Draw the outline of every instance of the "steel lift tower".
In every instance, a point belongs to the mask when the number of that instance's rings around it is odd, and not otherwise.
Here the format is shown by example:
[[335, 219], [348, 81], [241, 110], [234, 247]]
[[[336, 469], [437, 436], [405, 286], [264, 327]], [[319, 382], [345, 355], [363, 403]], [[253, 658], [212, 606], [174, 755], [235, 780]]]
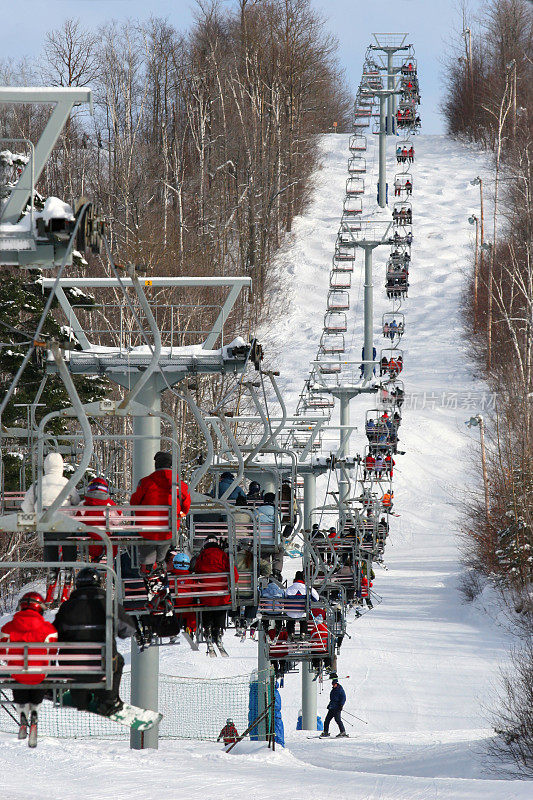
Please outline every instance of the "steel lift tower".
[[[145, 408], [145, 415], [135, 414], [133, 421], [133, 485], [153, 470], [153, 458], [161, 446], [161, 393], [192, 375], [238, 373], [244, 370], [251, 347], [238, 343], [213, 350], [242, 288], [251, 286], [251, 279], [246, 277], [210, 278], [166, 278], [154, 277], [143, 281], [145, 287], [187, 288], [200, 286], [213, 289], [227, 288], [227, 296], [214, 323], [199, 346], [183, 347], [172, 345], [164, 347], [147, 298], [134, 268], [130, 266], [128, 278], [60, 278], [56, 294], [70, 326], [82, 347], [82, 351], [71, 351], [67, 363], [70, 374], [103, 375], [127, 389], [127, 395], [120, 405], [125, 408], [134, 401]], [[134, 348], [100, 346], [92, 343], [68, 300], [64, 289], [134, 289], [145, 319], [149, 323], [152, 340], [151, 345]], [[148, 647], [142, 651], [132, 639], [132, 704], [157, 711], [158, 699], [159, 647]], [[131, 745], [133, 749], [158, 748], [158, 729], [154, 728], [141, 734], [134, 730], [131, 734]], [[43, 289], [52, 288], [56, 279], [43, 279]], [[55, 371], [55, 364], [51, 360], [48, 364], [49, 371]]]

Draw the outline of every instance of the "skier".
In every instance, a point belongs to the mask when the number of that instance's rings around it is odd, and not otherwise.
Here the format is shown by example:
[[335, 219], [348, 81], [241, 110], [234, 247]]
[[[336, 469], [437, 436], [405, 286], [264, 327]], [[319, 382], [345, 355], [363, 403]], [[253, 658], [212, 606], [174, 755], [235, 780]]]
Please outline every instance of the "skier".
[[332, 688], [330, 694], [330, 700], [328, 706], [328, 711], [324, 723], [324, 729], [319, 738], [329, 738], [329, 727], [332, 719], [335, 719], [340, 731], [336, 738], [348, 737], [341, 718], [341, 713], [346, 701], [346, 695], [344, 689], [338, 682], [338, 675], [335, 673], [331, 673], [330, 678], [332, 681]]
[[[177, 609], [195, 606], [197, 602], [198, 583], [191, 574], [190, 569], [190, 556], [184, 552], [179, 552], [174, 554], [172, 561], [168, 569], [169, 573], [177, 577], [174, 582], [175, 588], [175, 594], [174, 607]], [[176, 621], [180, 628], [184, 629], [186, 634], [190, 637], [196, 632], [196, 612], [180, 612], [176, 611]]]
[[287, 629], [290, 639], [294, 634], [295, 630], [296, 620], [300, 620], [300, 633], [307, 633], [307, 628], [306, 613], [304, 609], [305, 603], [305, 599], [308, 593], [310, 594], [310, 600], [316, 602], [319, 600], [319, 596], [315, 589], [311, 587], [308, 588], [305, 583], [305, 577], [303, 571], [297, 571], [295, 575], [293, 584], [286, 589], [286, 598], [295, 598], [303, 595], [302, 610], [293, 606], [288, 606], [287, 615], [290, 618], [287, 623]]
[[[81, 518], [81, 522], [90, 526], [105, 527], [106, 514], [102, 507], [113, 507], [117, 504], [110, 498], [108, 482], [104, 477], [97, 477], [90, 482], [85, 493], [82, 505], [85, 510], [81, 510], [75, 515]], [[104, 547], [100, 545], [89, 545], [89, 555], [92, 561], [99, 562], [104, 554]], [[116, 527], [121, 524], [122, 516], [120, 511], [110, 510], [108, 518], [111, 525]], [[101, 541], [101, 537], [91, 531], [87, 534], [97, 541]], [[113, 556], [117, 556], [117, 547], [113, 546]]]
[[[52, 451], [45, 457], [43, 465], [44, 473], [40, 481], [41, 507], [44, 512], [54, 501], [68, 482], [67, 478], [63, 476], [64, 464], [61, 454]], [[47, 539], [58, 541], [67, 538], [67, 534], [44, 532], [44, 539], [43, 558], [45, 562], [60, 561], [60, 546], [56, 544], [47, 544]], [[25, 495], [21, 505], [21, 512], [30, 513], [37, 511], [37, 504], [38, 482], [31, 484]], [[47, 588], [45, 601], [47, 605], [53, 601], [60, 571], [52, 570]], [[77, 545], [65, 544], [61, 548], [62, 561], [75, 561], [77, 554]], [[78, 505], [81, 500], [77, 490], [73, 489], [67, 497], [62, 501], [62, 507]]]
[[[68, 479], [63, 476], [64, 464], [61, 454], [52, 452], [45, 457], [43, 467], [45, 471], [40, 483], [41, 499], [41, 505], [43, 510], [47, 509], [53, 502], [60, 493], [64, 486], [68, 483]], [[21, 511], [27, 513], [35, 512], [36, 508], [37, 483], [33, 483], [26, 492], [21, 505]], [[62, 501], [62, 506], [77, 505], [80, 503], [80, 496], [75, 489]]]
[[368, 477], [373, 473], [375, 468], [376, 460], [372, 453], [368, 453], [365, 458], [364, 463], [364, 473], [363, 480], [367, 480]]
[[262, 501], [263, 497], [263, 493], [260, 484], [256, 481], [251, 481], [248, 488], [247, 498], [248, 504], [253, 504]]
[[232, 719], [228, 718], [225, 725], [220, 732], [216, 742], [223, 740], [224, 745], [234, 744], [238, 739], [239, 735], [234, 723]]
[[[220, 479], [218, 487], [218, 492], [217, 496], [221, 497], [234, 481], [234, 474], [228, 471], [222, 473]], [[246, 498], [246, 494], [242, 488], [237, 485], [232, 491], [227, 498], [228, 501], [233, 501], [240, 497]], [[215, 487], [210, 494], [213, 498], [215, 495]]]
[[[92, 567], [85, 567], [77, 574], [75, 583], [76, 587], [68, 600], [61, 604], [54, 621], [54, 625], [57, 630], [59, 641], [105, 643], [106, 635], [106, 613], [105, 592], [102, 587], [99, 572]], [[119, 696], [120, 682], [125, 659], [117, 651], [115, 641], [113, 636], [113, 684], [110, 690], [71, 689], [70, 693], [73, 705], [80, 710], [87, 710], [93, 699], [98, 702], [97, 713], [108, 717], [122, 708], [123, 703]], [[115, 632], [121, 638], [127, 638], [135, 634], [135, 623], [119, 603], [118, 608], [118, 617], [115, 621]], [[88, 675], [85, 682], [90, 683], [92, 676]], [[84, 653], [81, 646], [80, 653]]]
[[[250, 575], [250, 581], [238, 586], [238, 596], [239, 612], [235, 622], [236, 628], [236, 636], [242, 637], [246, 635], [248, 621], [255, 619], [257, 612], [257, 606], [253, 604], [253, 583], [254, 557], [253, 559], [254, 545], [253, 538], [244, 538], [239, 541], [235, 561], [235, 566], [241, 579], [248, 574]], [[268, 578], [272, 571], [270, 561], [263, 558], [258, 558], [258, 574]]]
[[[219, 574], [224, 575], [224, 579], [214, 577], [210, 577], [200, 583], [205, 590], [220, 592], [222, 586], [228, 587], [229, 582], [230, 564], [229, 555], [222, 549], [215, 535], [208, 535], [205, 540], [202, 548], [195, 562], [193, 572], [197, 574], [204, 574], [208, 575]], [[226, 623], [226, 610], [217, 607], [231, 604], [231, 593], [222, 595], [218, 594], [202, 597], [203, 613], [202, 617], [205, 637], [209, 655], [216, 655], [212, 642], [216, 643], [221, 653], [225, 652], [222, 642], [222, 638]], [[236, 583], [239, 577], [238, 570], [234, 566], [234, 578]]]
[[[18, 609], [13, 618], [1, 628], [0, 642], [37, 642], [48, 643], [57, 641], [58, 636], [56, 628], [42, 617], [47, 604], [40, 594], [32, 591], [24, 594], [18, 603]], [[19, 739], [25, 739], [28, 734], [28, 725], [30, 725], [28, 745], [33, 748], [37, 745], [37, 723], [38, 719], [37, 708], [45, 697], [45, 690], [37, 687], [46, 677], [45, 673], [15, 673], [10, 677], [22, 687], [12, 689], [14, 703], [18, 706], [20, 716]], [[48, 667], [50, 652], [43, 648], [31, 648], [28, 658], [28, 667], [32, 669], [37, 666]], [[8, 657], [9, 665], [15, 668], [24, 666], [23, 652], [22, 648], [0, 647], [0, 657]], [[20, 656], [15, 660], [13, 656]]]
[[[263, 626], [266, 632], [270, 623], [269, 616], [279, 616], [283, 614], [283, 609], [284, 605], [282, 601], [286, 596], [286, 591], [278, 580], [273, 575], [269, 580], [268, 585], [260, 590], [260, 596], [263, 601], [266, 597], [270, 601], [266, 607], [264, 603], [262, 612], [263, 620]], [[276, 622], [276, 630], [279, 632], [283, 623], [278, 619]]]
[[[142, 520], [138, 523], [146, 529], [139, 532], [146, 539], [151, 540], [150, 544], [138, 546], [141, 575], [146, 583], [149, 603], [153, 611], [159, 611], [162, 607], [166, 616], [173, 616], [173, 605], [169, 590], [165, 563], [172, 534], [170, 530], [149, 530], [154, 527], [163, 528], [162, 516], [166, 519], [166, 512], [145, 510], [137, 514]], [[168, 452], [160, 451], [154, 455], [155, 471], [141, 480], [130, 499], [130, 506], [172, 506], [172, 455]], [[191, 500], [187, 484], [180, 480], [180, 488], [177, 492], [176, 502], [177, 506], [178, 522], [185, 517], [190, 508]]]

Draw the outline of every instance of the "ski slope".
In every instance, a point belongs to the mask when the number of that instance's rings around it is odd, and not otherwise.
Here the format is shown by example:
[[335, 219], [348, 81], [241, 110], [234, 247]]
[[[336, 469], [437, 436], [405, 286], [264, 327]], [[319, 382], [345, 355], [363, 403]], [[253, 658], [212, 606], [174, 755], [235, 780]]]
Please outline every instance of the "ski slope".
[[[350, 740], [316, 741], [295, 730], [300, 701], [300, 675], [288, 675], [282, 695], [287, 748], [271, 753], [258, 744], [244, 744], [229, 756], [212, 743], [161, 741], [159, 751], [129, 752], [127, 742], [41, 740], [36, 752], [3, 733], [0, 738], [1, 799], [34, 800], [49, 797], [122, 800], [178, 798], [193, 800], [257, 800], [303, 797], [313, 800], [512, 800], [532, 798], [532, 784], [491, 772], [484, 752], [491, 735], [489, 710], [495, 706], [498, 670], [507, 660], [510, 637], [498, 620], [496, 601], [487, 591], [475, 604], [465, 605], [457, 587], [461, 570], [458, 539], [458, 504], [470, 482], [469, 465], [478, 445], [475, 432], [467, 430], [463, 422], [489, 402], [483, 385], [475, 379], [461, 328], [459, 309], [472, 230], [466, 219], [476, 206], [477, 192], [468, 181], [484, 171], [484, 157], [473, 149], [439, 136], [421, 136], [415, 139], [412, 262], [403, 346], [405, 366], [402, 377], [413, 401], [404, 405], [400, 445], [407, 453], [398, 457], [394, 484], [396, 512], [385, 556], [389, 570], [376, 573], [374, 610], [351, 622], [339, 659], [339, 674], [348, 696], [347, 710], [366, 721], [351, 720]], [[329, 135], [320, 140], [321, 159], [309, 208], [294, 223], [293, 232], [277, 260], [289, 306], [288, 316], [275, 320], [262, 338], [277, 351], [289, 408], [293, 408], [321, 332], [331, 260], [344, 196], [349, 137]], [[184, 645], [160, 650], [162, 673], [211, 677], [248, 673], [256, 664], [256, 643], [241, 643], [229, 633], [224, 637], [231, 659], [209, 659]], [[354, 360], [361, 354], [362, 286], [355, 272], [350, 315]], [[386, 252], [375, 251], [376, 346], [380, 346], [379, 324], [382, 312], [390, 308], [383, 289]], [[353, 402], [352, 422], [360, 427], [353, 443], [363, 449], [366, 398]], [[375, 155], [370, 141], [368, 192], [375, 195]], [[319, 714], [325, 716], [328, 686], [319, 696]], [[288, 562], [284, 575], [290, 579], [297, 564]], [[389, 184], [393, 180], [395, 165], [389, 160]]]

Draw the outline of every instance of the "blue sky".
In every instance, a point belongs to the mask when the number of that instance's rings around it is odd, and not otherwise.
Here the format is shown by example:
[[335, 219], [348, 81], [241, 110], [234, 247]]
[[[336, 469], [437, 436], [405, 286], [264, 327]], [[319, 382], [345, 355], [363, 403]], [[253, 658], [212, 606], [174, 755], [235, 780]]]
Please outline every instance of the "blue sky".
[[[409, 32], [409, 40], [415, 47], [418, 60], [422, 100], [421, 114], [424, 133], [440, 133], [444, 129], [438, 107], [442, 92], [442, 56], [454, 30], [460, 25], [459, 0], [314, 0], [314, 7], [321, 10], [328, 19], [328, 27], [339, 40], [340, 48], [339, 56], [351, 86], [355, 90], [359, 80], [364, 52], [373, 32], [396, 31]], [[37, 56], [41, 48], [44, 35], [48, 29], [59, 27], [64, 19], [75, 16], [88, 25], [95, 25], [110, 19], [146, 18], [152, 15], [167, 17], [178, 29], [186, 29], [193, 20], [194, 0], [24, 0], [24, 14], [13, 13], [13, 0], [0, 0], [0, 7], [9, 4], [12, 12], [2, 15], [3, 24], [0, 33], [0, 56], [7, 57]], [[470, 0], [469, 6], [474, 10], [482, 5], [481, 0]], [[224, 0], [224, 5], [232, 6], [232, 0]]]

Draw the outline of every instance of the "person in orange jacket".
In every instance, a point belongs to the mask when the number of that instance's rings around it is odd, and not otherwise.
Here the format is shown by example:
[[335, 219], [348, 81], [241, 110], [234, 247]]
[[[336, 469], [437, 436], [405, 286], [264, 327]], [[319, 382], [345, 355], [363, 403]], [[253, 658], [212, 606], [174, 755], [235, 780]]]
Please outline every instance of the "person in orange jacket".
[[382, 504], [385, 509], [391, 509], [393, 504], [394, 493], [395, 492], [391, 491], [390, 492], [386, 492], [383, 496], [382, 500]]

